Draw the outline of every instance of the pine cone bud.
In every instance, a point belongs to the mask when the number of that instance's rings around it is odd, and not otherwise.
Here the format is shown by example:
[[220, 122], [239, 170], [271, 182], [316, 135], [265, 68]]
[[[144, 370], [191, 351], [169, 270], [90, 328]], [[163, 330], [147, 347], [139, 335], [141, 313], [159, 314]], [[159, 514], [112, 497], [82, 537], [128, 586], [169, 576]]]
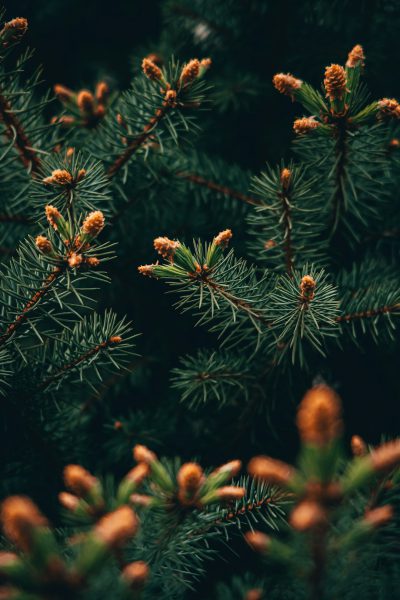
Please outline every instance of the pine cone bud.
[[148, 495], [138, 494], [132, 494], [130, 497], [130, 501], [131, 503], [141, 507], [147, 507], [151, 505], [153, 501], [152, 497]]
[[280, 175], [280, 180], [282, 187], [285, 191], [288, 190], [290, 184], [291, 178], [291, 171], [287, 168], [283, 168]]
[[79, 465], [70, 464], [66, 466], [63, 473], [64, 482], [67, 488], [74, 492], [78, 496], [85, 496], [93, 490], [98, 484], [98, 479], [85, 469]]
[[300, 89], [303, 83], [301, 80], [294, 77], [289, 73], [285, 74], [283, 73], [275, 74], [272, 81], [274, 86], [280, 93], [288, 96], [292, 98], [296, 90]]
[[346, 67], [350, 68], [354, 68], [359, 66], [363, 67], [364, 65], [365, 57], [362, 45], [357, 44], [353, 48], [348, 55], [348, 59], [346, 63]]
[[79, 502], [80, 502], [78, 497], [72, 494], [65, 492], [61, 492], [58, 496], [59, 501], [61, 505], [69, 511], [74, 512], [77, 508], [79, 506]]
[[47, 177], [43, 179], [43, 183], [47, 184], [51, 184], [63, 186], [70, 185], [73, 183], [73, 179], [72, 174], [68, 171], [64, 169], [57, 169], [53, 170], [51, 176]]
[[314, 117], [304, 117], [295, 120], [293, 126], [294, 132], [298, 135], [302, 135], [306, 134], [320, 126], [320, 122], [316, 121]]
[[178, 493], [178, 497], [181, 503], [184, 504], [190, 503], [204, 480], [204, 476], [202, 468], [196, 463], [184, 463], [179, 470], [177, 476], [177, 481], [179, 488]]
[[326, 521], [326, 514], [321, 505], [313, 501], [305, 500], [296, 506], [291, 513], [290, 518], [290, 523], [295, 530], [300, 531], [306, 531], [320, 525]]
[[100, 260], [98, 258], [94, 257], [89, 257], [85, 259], [85, 263], [89, 266], [91, 267], [95, 267], [99, 265], [100, 264]]
[[139, 273], [145, 276], [152, 276], [153, 274], [153, 270], [155, 265], [142, 265], [138, 267], [138, 269]]
[[398, 440], [391, 441], [381, 445], [372, 452], [370, 456], [372, 463], [373, 468], [375, 471], [382, 472], [389, 471], [396, 467], [400, 464], [400, 439], [396, 439]]
[[306, 302], [312, 301], [315, 295], [316, 282], [310, 275], [306, 275], [301, 278], [300, 287], [301, 299]]
[[161, 69], [149, 58], [144, 58], [142, 62], [142, 68], [143, 72], [150, 80], [155, 81], [162, 81], [163, 77]]
[[131, 589], [138, 591], [142, 589], [146, 583], [148, 579], [150, 570], [148, 565], [143, 561], [135, 561], [125, 566], [122, 572], [122, 577], [128, 584]]
[[177, 103], [176, 101], [177, 97], [177, 94], [175, 90], [169, 89], [165, 94], [165, 101], [168, 105], [172, 107], [176, 107]]
[[326, 96], [331, 100], [341, 100], [344, 96], [347, 90], [346, 88], [347, 80], [346, 73], [343, 67], [337, 64], [332, 64], [328, 67], [326, 67], [325, 72], [324, 85], [326, 92]]
[[109, 87], [107, 83], [103, 81], [97, 84], [96, 89], [96, 99], [99, 104], [103, 105], [107, 102], [109, 95]]
[[28, 22], [26, 18], [18, 17], [11, 20], [5, 24], [0, 32], [0, 40], [3, 46], [9, 45], [9, 43], [18, 41], [20, 39], [24, 36], [28, 28]]
[[49, 526], [46, 518], [42, 515], [37, 507], [29, 498], [22, 496], [9, 496], [3, 503], [1, 511], [1, 517], [3, 525], [3, 529], [6, 536], [20, 548], [25, 552], [29, 552], [32, 542], [32, 538], [35, 528]]
[[265, 553], [269, 550], [271, 543], [271, 538], [263, 533], [256, 531], [248, 532], [244, 535], [247, 542], [251, 547], [255, 551], [261, 553]]
[[364, 441], [361, 437], [357, 435], [353, 435], [351, 439], [351, 449], [354, 456], [358, 456], [358, 457], [366, 455], [368, 451], [367, 452], [367, 447]]
[[214, 244], [218, 246], [220, 246], [224, 249], [227, 247], [233, 235], [231, 230], [230, 229], [226, 229], [218, 234], [218, 235], [214, 237]]
[[53, 247], [51, 241], [47, 238], [44, 236], [40, 235], [35, 238], [35, 243], [40, 252], [41, 252], [46, 255], [50, 255], [53, 251]]
[[64, 103], [72, 101], [75, 95], [73, 91], [65, 86], [64, 86], [60, 84], [55, 84], [53, 90], [54, 88], [54, 92], [60, 101]]
[[398, 149], [400, 146], [400, 140], [397, 138], [393, 138], [389, 143], [389, 148], [393, 150], [396, 149]]
[[136, 462], [140, 463], [142, 462], [150, 466], [154, 462], [158, 461], [157, 455], [153, 452], [143, 445], [136, 445], [133, 449], [133, 456]]
[[234, 460], [220, 466], [211, 473], [211, 475], [225, 474], [230, 478], [232, 478], [236, 476], [240, 471], [242, 467], [242, 462], [239, 460]]
[[132, 537], [136, 534], [139, 524], [137, 516], [131, 508], [127, 506], [123, 506], [106, 515], [100, 519], [94, 529], [95, 536], [99, 538], [108, 546], [112, 548], [120, 548]]
[[302, 442], [319, 446], [324, 446], [341, 436], [342, 431], [341, 403], [337, 394], [329, 387], [325, 385], [319, 385], [310, 389], [305, 395], [299, 406], [296, 422]]
[[180, 244], [178, 241], [174, 241], [169, 239], [170, 238], [163, 236], [165, 237], [159, 237], [154, 240], [154, 247], [158, 254], [160, 254], [163, 258], [167, 258], [171, 259], [175, 253], [177, 248], [179, 248]]
[[363, 521], [374, 528], [378, 528], [388, 523], [393, 518], [394, 512], [393, 507], [389, 505], [386, 505], [373, 509], [367, 512], [364, 517]]
[[220, 488], [215, 492], [217, 498], [221, 501], [228, 501], [241, 499], [245, 496], [246, 492], [245, 488], [233, 486], [224, 486]]
[[258, 588], [253, 588], [255, 589], [248, 590], [244, 598], [244, 600], [262, 600], [264, 595], [264, 593], [262, 589]]
[[126, 476], [126, 478], [137, 486], [139, 486], [150, 473], [150, 468], [146, 463], [142, 462], [130, 470]]
[[50, 225], [57, 231], [57, 223], [62, 217], [61, 213], [59, 212], [57, 208], [51, 205], [47, 205], [45, 208], [45, 211], [47, 219]]
[[378, 105], [381, 117], [390, 117], [400, 119], [400, 106], [399, 102], [395, 99], [384, 98], [378, 102]]
[[295, 476], [295, 469], [289, 465], [281, 461], [262, 456], [252, 458], [248, 466], [248, 472], [254, 477], [260, 478], [264, 481], [282, 486], [286, 486]]
[[200, 65], [202, 69], [206, 70], [210, 68], [212, 64], [212, 62], [211, 58], [205, 58], [200, 61]]
[[83, 223], [82, 228], [82, 232], [87, 235], [93, 238], [97, 237], [104, 227], [105, 223], [104, 214], [100, 211], [92, 211], [86, 218]]
[[198, 59], [191, 59], [187, 64], [183, 66], [180, 77], [180, 81], [182, 85], [186, 85], [192, 82], [199, 76], [200, 70], [200, 63]]
[[85, 113], [92, 114], [94, 111], [95, 106], [93, 94], [87, 90], [81, 90], [78, 94], [77, 99], [77, 103], [78, 107], [81, 111]]
[[83, 260], [83, 259], [82, 255], [74, 252], [69, 256], [68, 261], [68, 263], [71, 268], [77, 268], [82, 264]]

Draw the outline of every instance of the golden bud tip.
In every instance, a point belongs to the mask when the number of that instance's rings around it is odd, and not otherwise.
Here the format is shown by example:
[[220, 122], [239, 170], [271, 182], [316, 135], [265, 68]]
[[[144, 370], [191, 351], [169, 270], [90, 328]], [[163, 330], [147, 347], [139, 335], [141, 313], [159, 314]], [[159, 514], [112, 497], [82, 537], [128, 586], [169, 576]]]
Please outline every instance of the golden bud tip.
[[217, 498], [221, 501], [225, 501], [238, 500], [244, 497], [246, 493], [246, 489], [242, 487], [230, 486], [223, 486], [216, 491]]
[[337, 64], [331, 64], [330, 66], [326, 67], [325, 72], [324, 85], [327, 97], [331, 100], [342, 99], [347, 90], [346, 88], [347, 80], [346, 72], [342, 66]]
[[305, 443], [320, 446], [328, 444], [339, 437], [342, 432], [341, 403], [338, 395], [329, 387], [325, 385], [319, 385], [310, 389], [305, 395], [300, 404], [297, 415], [297, 425], [301, 439]]
[[48, 221], [51, 226], [56, 230], [57, 230], [57, 223], [62, 217], [61, 213], [59, 212], [57, 208], [52, 205], [47, 205], [45, 208], [45, 213]]
[[302, 84], [301, 80], [296, 78], [289, 73], [285, 74], [283, 73], [275, 74], [272, 81], [275, 88], [281, 93], [288, 96], [293, 97], [294, 92], [300, 88]]
[[43, 181], [46, 184], [50, 184], [64, 186], [72, 184], [73, 180], [72, 174], [68, 171], [64, 169], [57, 169], [53, 170], [51, 176], [44, 178]]
[[255, 552], [263, 553], [267, 552], [270, 547], [271, 541], [270, 537], [258, 531], [254, 531], [252, 532], [248, 532], [244, 535], [247, 542]]
[[61, 102], [67, 102], [71, 101], [74, 97], [75, 95], [73, 91], [65, 86], [61, 84], [55, 84], [53, 90], [54, 88], [54, 92], [58, 98]]
[[398, 440], [391, 441], [381, 445], [372, 452], [370, 456], [371, 457], [372, 465], [375, 471], [389, 471], [396, 467], [400, 464], [400, 439], [396, 439]]
[[156, 454], [143, 445], [137, 444], [133, 449], [133, 456], [137, 463], [143, 462], [146, 464], [151, 466], [152, 463], [158, 460]]
[[97, 210], [90, 213], [85, 219], [82, 226], [82, 232], [87, 235], [93, 238], [97, 236], [101, 232], [104, 227], [105, 223], [105, 219], [103, 213]]
[[37, 507], [30, 498], [23, 496], [11, 496], [4, 500], [1, 511], [1, 518], [3, 525], [3, 529], [6, 536], [24, 551], [29, 551], [31, 544], [33, 530], [37, 527], [44, 527], [48, 525], [46, 518], [42, 515]]
[[76, 496], [67, 492], [60, 492], [58, 496], [59, 501], [62, 506], [73, 513], [76, 510], [79, 505], [79, 498]]
[[179, 248], [180, 242], [171, 240], [167, 237], [163, 236], [164, 237], [159, 237], [155, 238], [153, 243], [154, 247], [158, 254], [159, 254], [164, 258], [172, 258], [175, 253], [177, 248]]
[[305, 500], [296, 506], [291, 513], [290, 518], [290, 523], [295, 530], [300, 531], [306, 531], [320, 525], [326, 521], [326, 514], [321, 505], [314, 501]]
[[253, 457], [248, 466], [248, 472], [253, 476], [261, 479], [270, 483], [283, 486], [288, 484], [293, 478], [295, 474], [294, 468], [284, 462], [263, 456]]
[[200, 61], [197, 59], [191, 59], [187, 64], [183, 66], [180, 77], [181, 84], [186, 85], [192, 82], [199, 76], [200, 70]]
[[92, 93], [88, 90], [81, 90], [77, 96], [77, 104], [79, 109], [83, 112], [92, 113], [94, 109], [94, 98]]
[[293, 126], [294, 132], [298, 135], [302, 135], [306, 134], [320, 126], [320, 122], [316, 121], [314, 117], [304, 117], [295, 120]]
[[96, 99], [98, 103], [103, 104], [107, 101], [109, 94], [109, 87], [107, 83], [103, 81], [102, 81], [97, 84], [96, 89]]
[[300, 287], [301, 299], [308, 302], [314, 299], [315, 293], [316, 283], [314, 279], [310, 275], [306, 275], [301, 278]]
[[155, 81], [160, 81], [163, 77], [161, 69], [148, 57], [143, 59], [142, 64], [142, 68], [143, 72], [150, 80]]
[[79, 496], [86, 496], [94, 487], [98, 485], [98, 479], [80, 465], [71, 464], [66, 466], [63, 473], [64, 482], [67, 488], [69, 489]]
[[139, 273], [145, 276], [152, 276], [154, 267], [156, 265], [142, 265], [138, 267], [138, 269]]
[[289, 187], [291, 179], [291, 171], [287, 168], [285, 168], [281, 170], [280, 177], [280, 181], [282, 186], [284, 190], [287, 190]]
[[346, 63], [346, 67], [350, 68], [354, 68], [358, 66], [364, 66], [365, 57], [363, 48], [360, 44], [356, 44], [353, 48], [348, 54], [348, 58]]
[[232, 232], [230, 229], [226, 229], [218, 234], [218, 235], [214, 237], [214, 244], [223, 248], [227, 247], [230, 241], [233, 236]]
[[133, 589], [138, 590], [142, 588], [148, 579], [150, 570], [148, 565], [143, 561], [135, 561], [125, 566], [122, 572], [122, 577], [129, 585]]
[[242, 467], [242, 462], [239, 460], [233, 460], [218, 467], [213, 473], [214, 474], [226, 473], [227, 474], [231, 477], [233, 477], [237, 475], [240, 471]]
[[47, 238], [44, 236], [40, 235], [35, 238], [35, 243], [40, 252], [47, 255], [52, 253], [53, 249], [51, 241]]
[[139, 524], [137, 516], [131, 508], [127, 506], [123, 506], [101, 518], [95, 527], [94, 530], [96, 537], [100, 538], [106, 545], [115, 548], [120, 548], [132, 537], [136, 534]]
[[392, 98], [393, 99], [387, 98], [383, 98], [378, 102], [378, 106], [381, 116], [396, 118], [400, 118], [400, 104], [396, 99]]
[[132, 482], [137, 486], [141, 484], [144, 480], [150, 473], [150, 468], [146, 463], [142, 462], [130, 470], [126, 476], [126, 480], [127, 479]]
[[186, 492], [193, 492], [197, 490], [202, 482], [204, 478], [203, 469], [196, 463], [186, 463], [182, 465], [177, 474], [177, 482], [180, 488]]
[[26, 18], [18, 17], [11, 20], [5, 24], [0, 32], [0, 41], [5, 47], [11, 42], [15, 42], [24, 36], [28, 28], [28, 22]]
[[176, 105], [177, 95], [176, 91], [171, 89], [172, 90], [167, 90], [165, 94], [165, 102], [169, 105], [173, 107], [177, 106]]
[[388, 523], [393, 518], [394, 512], [393, 507], [389, 505], [386, 505], [373, 509], [367, 512], [364, 516], [363, 521], [374, 528], [378, 528]]
[[351, 439], [351, 449], [354, 456], [363, 456], [367, 454], [367, 447], [364, 441], [361, 437], [357, 435], [353, 435]]
[[82, 264], [83, 260], [83, 258], [81, 254], [78, 254], [74, 252], [69, 256], [68, 261], [68, 263], [71, 268], [77, 268]]

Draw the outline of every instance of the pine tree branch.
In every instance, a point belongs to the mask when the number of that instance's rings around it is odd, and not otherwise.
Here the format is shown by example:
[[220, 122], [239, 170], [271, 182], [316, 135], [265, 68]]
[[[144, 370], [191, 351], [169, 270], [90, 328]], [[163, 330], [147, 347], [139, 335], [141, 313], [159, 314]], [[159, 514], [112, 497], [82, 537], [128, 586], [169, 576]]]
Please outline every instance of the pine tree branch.
[[383, 314], [391, 313], [396, 311], [400, 309], [400, 303], [395, 304], [390, 306], [382, 306], [375, 309], [371, 309], [358, 312], [354, 313], [350, 313], [336, 317], [336, 322], [348, 322], [356, 319], [371, 318]]
[[41, 161], [33, 149], [31, 143], [28, 138], [20, 121], [13, 111], [9, 101], [5, 98], [0, 89], [0, 122], [4, 123], [6, 130], [5, 132], [7, 136], [13, 143], [18, 152], [20, 158], [25, 167], [33, 174], [41, 170]]
[[38, 386], [38, 390], [42, 390], [46, 388], [54, 381], [63, 376], [67, 373], [72, 370], [80, 364], [86, 361], [100, 353], [103, 350], [109, 347], [113, 342], [109, 339], [93, 347], [87, 351], [70, 362], [64, 365], [58, 370], [53, 374], [46, 379]]
[[195, 173], [187, 172], [177, 172], [176, 175], [177, 177], [188, 180], [192, 183], [205, 187], [210, 190], [218, 192], [224, 195], [251, 205], [258, 206], [262, 205], [261, 200], [248, 196], [230, 188], [226, 186], [221, 185], [213, 181], [207, 179]]
[[344, 204], [344, 196], [343, 191], [345, 172], [345, 167], [347, 160], [347, 146], [346, 142], [347, 134], [347, 119], [344, 117], [338, 119], [336, 126], [336, 135], [335, 152], [337, 164], [336, 163], [335, 178], [335, 191], [333, 199], [333, 231], [335, 231], [340, 218], [340, 214]]
[[114, 162], [108, 169], [108, 174], [110, 178], [114, 177], [119, 171], [129, 160], [143, 144], [151, 134], [154, 129], [166, 115], [170, 109], [170, 105], [165, 102], [163, 102], [162, 106], [156, 110], [155, 115], [150, 120], [148, 124], [144, 127], [142, 132], [130, 143], [126, 149]]
[[283, 212], [282, 224], [283, 230], [283, 235], [284, 243], [283, 247], [285, 256], [286, 270], [288, 275], [291, 277], [294, 266], [294, 260], [292, 243], [291, 232], [291, 217], [290, 202], [288, 194], [282, 193], [278, 193], [279, 196], [282, 202]]
[[2, 213], [4, 214], [0, 214], [0, 222], [9, 223], [18, 223], [25, 224], [29, 225], [34, 224], [34, 221], [23, 215], [15, 214], [10, 215], [6, 214]]
[[9, 325], [4, 333], [0, 337], [0, 346], [5, 344], [14, 333], [26, 320], [29, 314], [29, 310], [35, 306], [49, 291], [52, 287], [55, 281], [64, 273], [64, 267], [55, 267], [53, 271], [48, 276], [44, 281], [41, 288], [36, 292], [25, 306], [20, 314], [15, 318], [14, 322]]

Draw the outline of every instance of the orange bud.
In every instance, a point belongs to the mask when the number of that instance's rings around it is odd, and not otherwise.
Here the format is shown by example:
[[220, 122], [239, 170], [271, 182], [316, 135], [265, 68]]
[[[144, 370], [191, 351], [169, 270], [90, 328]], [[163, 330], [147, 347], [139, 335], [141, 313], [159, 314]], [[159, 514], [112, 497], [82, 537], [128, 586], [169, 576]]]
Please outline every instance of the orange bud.
[[271, 538], [263, 533], [256, 531], [252, 532], [248, 532], [244, 535], [247, 542], [251, 547], [254, 551], [261, 553], [267, 552], [270, 547], [271, 543]]
[[32, 538], [35, 528], [48, 526], [47, 520], [40, 512], [36, 505], [28, 497], [22, 496], [11, 496], [4, 500], [1, 511], [1, 517], [3, 524], [3, 528], [5, 535], [25, 552], [29, 552], [32, 542]]
[[51, 254], [53, 250], [52, 244], [50, 240], [44, 236], [40, 235], [35, 238], [35, 243], [40, 252], [41, 252], [46, 255]]
[[253, 457], [248, 466], [248, 472], [254, 477], [256, 477], [273, 484], [284, 486], [288, 484], [295, 476], [295, 469], [284, 462], [263, 456]]
[[139, 524], [138, 518], [134, 512], [130, 507], [125, 505], [106, 515], [100, 519], [94, 529], [94, 534], [108, 546], [115, 548], [120, 548], [132, 537], [136, 534]]
[[183, 67], [181, 73], [180, 77], [180, 81], [182, 85], [186, 85], [194, 81], [198, 77], [200, 70], [200, 63], [198, 59], [192, 59]]
[[125, 566], [122, 572], [122, 576], [124, 580], [128, 583], [131, 589], [135, 590], [139, 590], [143, 588], [149, 576], [149, 566], [143, 561], [135, 561]]
[[95, 238], [101, 232], [104, 227], [105, 223], [104, 214], [100, 211], [93, 211], [86, 217], [83, 223], [82, 228], [82, 232], [90, 237]]
[[233, 235], [231, 230], [230, 229], [226, 229], [218, 234], [218, 235], [214, 237], [214, 242], [217, 246], [221, 246], [222, 248], [226, 248], [228, 245]]
[[337, 394], [329, 387], [325, 385], [318, 385], [308, 390], [300, 404], [297, 415], [297, 426], [299, 430], [300, 436], [303, 442], [320, 446], [324, 446], [336, 439], [341, 435], [343, 426], [341, 416], [341, 403]]
[[158, 460], [156, 454], [143, 445], [136, 445], [133, 449], [133, 454], [134, 458], [138, 463], [142, 462], [150, 466], [154, 462]]
[[63, 475], [65, 486], [79, 496], [86, 496], [93, 488], [97, 486], [99, 482], [97, 478], [95, 477], [88, 471], [79, 465], [70, 464], [65, 467]]

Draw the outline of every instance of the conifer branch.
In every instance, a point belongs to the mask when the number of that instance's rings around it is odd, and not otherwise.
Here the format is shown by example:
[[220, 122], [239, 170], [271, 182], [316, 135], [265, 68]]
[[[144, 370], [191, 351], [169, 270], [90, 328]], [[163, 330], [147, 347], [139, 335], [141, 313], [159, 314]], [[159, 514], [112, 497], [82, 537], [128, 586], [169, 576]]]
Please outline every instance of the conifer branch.
[[353, 313], [344, 314], [336, 317], [336, 322], [348, 322], [353, 320], [370, 318], [381, 315], [391, 313], [395, 313], [400, 310], [400, 304], [398, 303], [392, 305], [387, 305], [372, 309], [369, 309]]
[[20, 326], [25, 322], [28, 317], [30, 309], [34, 308], [46, 295], [52, 288], [54, 284], [65, 271], [65, 266], [56, 266], [43, 282], [41, 287], [32, 297], [25, 306], [20, 314], [15, 318], [14, 322], [9, 325], [4, 333], [0, 337], [0, 346], [5, 344]]
[[12, 141], [24, 166], [32, 173], [36, 173], [40, 171], [41, 167], [41, 161], [32, 147], [32, 145], [26, 134], [20, 121], [13, 111], [10, 103], [0, 89], [0, 122], [4, 123], [6, 136]]
[[176, 176], [208, 189], [222, 194], [226, 196], [254, 206], [259, 206], [263, 204], [259, 199], [246, 195], [238, 191], [217, 183], [217, 182], [207, 179], [195, 173], [187, 172], [177, 172]]

